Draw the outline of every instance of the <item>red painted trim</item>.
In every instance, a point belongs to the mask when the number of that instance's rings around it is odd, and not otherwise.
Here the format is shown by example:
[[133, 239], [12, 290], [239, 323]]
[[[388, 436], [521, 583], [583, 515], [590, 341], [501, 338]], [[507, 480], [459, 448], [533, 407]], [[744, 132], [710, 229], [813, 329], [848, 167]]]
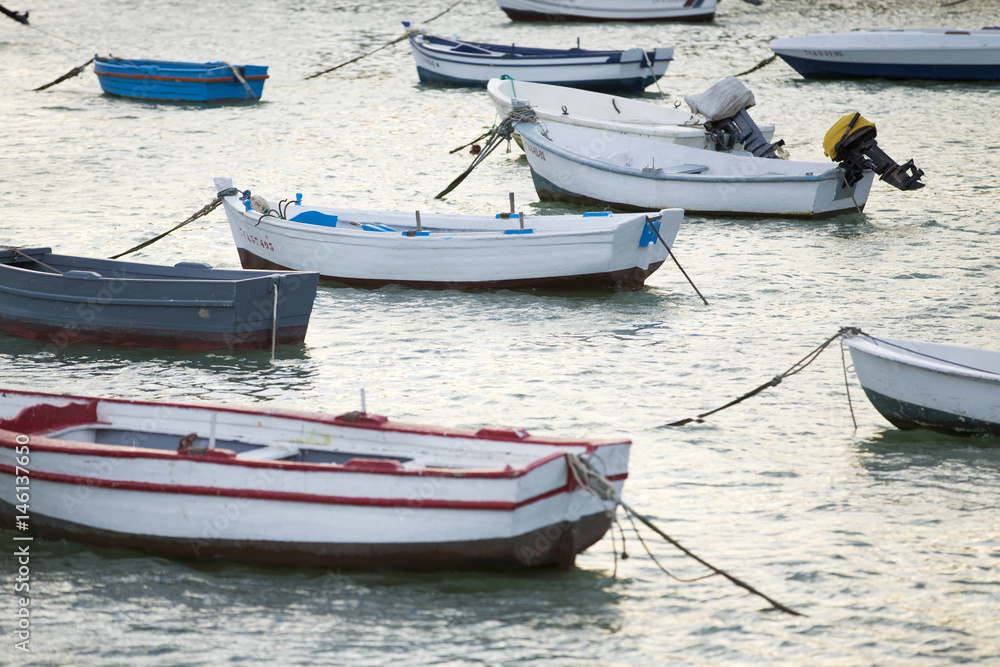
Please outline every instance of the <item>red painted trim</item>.
[[[31, 438], [30, 447], [32, 451], [43, 451], [71, 455], [92, 456], [119, 459], [185, 460], [197, 463], [209, 463], [250, 468], [261, 468], [291, 471], [339, 473], [359, 473], [415, 477], [494, 479], [517, 478], [564, 456], [563, 452], [554, 452], [519, 468], [506, 467], [501, 470], [492, 471], [431, 469], [424, 468], [409, 470], [387, 466], [378, 470], [364, 466], [343, 464], [245, 459], [238, 458], [229, 450], [222, 449], [214, 450], [212, 455], [203, 455], [173, 452], [164, 450], [137, 448], [54, 439], [28, 432]], [[19, 433], [0, 429], [0, 448], [13, 449], [18, 446], [15, 439]]]
[[[127, 79], [150, 80], [166, 82], [201, 83], [220, 83], [237, 82], [236, 78], [232, 76], [214, 77], [195, 77], [165, 76], [141, 74], [130, 74], [114, 72], [100, 71], [94, 71], [100, 77]], [[251, 75], [243, 77], [248, 81], [268, 79], [269, 75], [266, 74], [262, 75]]]
[[[208, 403], [201, 404], [193, 403], [158, 402], [109, 398], [97, 398], [102, 402], [127, 405], [203, 410], [236, 414], [271, 417], [337, 426], [403, 433], [433, 435], [444, 437], [458, 437], [500, 442], [470, 429], [451, 428], [374, 419], [351, 421], [345, 415], [331, 416], [322, 414], [280, 409], [267, 410], [236, 406]], [[600, 446], [615, 445], [630, 445], [631, 441], [626, 439], [578, 440], [529, 436], [519, 441], [526, 444], [586, 447], [588, 454]], [[0, 389], [0, 396], [4, 393], [48, 399], [88, 401], [94, 398], [67, 394], [56, 394]]]
[[[375, 507], [403, 507], [417, 509], [457, 509], [487, 511], [512, 511], [570, 491], [567, 484], [519, 502], [479, 501], [460, 501], [413, 499], [348, 497], [252, 489], [235, 489], [216, 487], [176, 485], [104, 479], [32, 470], [30, 474], [31, 479], [63, 484], [152, 493], [169, 493], [182, 495], [247, 498], [285, 502], [299, 502], [320, 504]], [[15, 475], [15, 467], [0, 463], [0, 474]]]

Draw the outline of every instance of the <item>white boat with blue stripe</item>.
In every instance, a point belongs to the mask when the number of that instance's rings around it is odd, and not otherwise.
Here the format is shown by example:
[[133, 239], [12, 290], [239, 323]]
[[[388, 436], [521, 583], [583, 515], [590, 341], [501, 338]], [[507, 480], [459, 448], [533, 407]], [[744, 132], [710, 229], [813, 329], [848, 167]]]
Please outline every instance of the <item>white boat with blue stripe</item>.
[[461, 87], [486, 87], [490, 79], [506, 76], [522, 81], [545, 83], [611, 93], [640, 93], [663, 76], [673, 56], [672, 47], [660, 47], [652, 49], [632, 48], [624, 50], [588, 50], [579, 48], [559, 49], [463, 41], [435, 36], [413, 30], [409, 35], [409, 41], [421, 83]]
[[602, 211], [573, 215], [535, 216], [507, 212], [489, 215], [450, 215], [370, 211], [309, 206], [298, 197], [274, 202], [254, 194], [223, 194], [231, 185], [229, 178], [216, 180], [243, 268], [314, 267], [322, 279], [356, 287], [377, 288], [390, 284], [432, 289], [532, 289], [551, 290], [594, 289], [637, 290], [665, 261], [679, 229], [684, 212], [676, 208], [653, 213], [619, 214]]

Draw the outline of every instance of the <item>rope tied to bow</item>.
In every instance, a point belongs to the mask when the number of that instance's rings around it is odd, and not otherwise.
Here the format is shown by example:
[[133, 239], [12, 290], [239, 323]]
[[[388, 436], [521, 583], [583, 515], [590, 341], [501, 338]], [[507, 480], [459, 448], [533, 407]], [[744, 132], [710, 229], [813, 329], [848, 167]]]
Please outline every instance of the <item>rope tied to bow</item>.
[[[626, 504], [608, 479], [594, 468], [589, 461], [578, 455], [566, 453], [568, 466], [575, 482], [604, 502], [612, 502], [612, 508], [604, 508], [609, 517], [613, 517], [618, 506], [623, 507], [630, 519], [634, 517], [687, 556], [693, 559], [710, 570], [710, 574], [690, 580], [679, 579], [668, 572], [657, 562], [658, 566], [670, 576], [681, 581], [694, 581], [718, 575], [749, 592], [764, 599], [775, 608], [791, 615], [800, 616], [805, 615], [778, 602], [732, 575], [712, 565], [689, 550], [656, 526], [648, 519]], [[640, 542], [646, 547], [640, 536]]]
[[468, 168], [457, 177], [443, 190], [435, 196], [436, 200], [442, 198], [453, 190], [490, 154], [504, 141], [510, 142], [515, 132], [515, 125], [520, 122], [538, 122], [538, 116], [530, 106], [515, 106], [508, 114], [506, 118], [492, 131], [492, 135], [483, 150], [478, 153]]
[[718, 408], [700, 414], [695, 417], [679, 420], [665, 425], [672, 427], [685, 425], [692, 422], [703, 423], [704, 418], [740, 403], [754, 396], [769, 388], [778, 386], [783, 380], [800, 372], [810, 365], [833, 341], [845, 335], [853, 335], [861, 331], [852, 327], [843, 327], [836, 333], [810, 352], [784, 372], [775, 376], [767, 382]]
[[109, 258], [116, 259], [146, 247], [199, 218], [203, 217], [212, 211], [220, 205], [223, 197], [240, 193], [234, 188], [219, 192], [216, 198], [202, 208], [187, 219], [168, 230], [136, 246], [116, 255]]

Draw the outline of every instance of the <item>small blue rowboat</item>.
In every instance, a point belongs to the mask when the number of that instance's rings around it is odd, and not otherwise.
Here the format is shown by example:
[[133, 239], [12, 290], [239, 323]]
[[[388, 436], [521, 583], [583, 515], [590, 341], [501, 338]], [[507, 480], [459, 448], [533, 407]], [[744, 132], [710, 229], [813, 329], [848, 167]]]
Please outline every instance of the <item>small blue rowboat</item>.
[[95, 57], [95, 71], [104, 92], [111, 95], [153, 101], [211, 103], [254, 102], [260, 100], [268, 67], [247, 65], [235, 66], [222, 62], [196, 63], [151, 60], [131, 60], [109, 57]]
[[52, 254], [50, 248], [16, 248], [0, 245], [0, 332], [50, 342], [58, 346], [81, 342], [91, 342], [187, 350], [230, 349], [267, 349], [274, 343], [293, 344], [303, 342], [317, 289], [319, 273], [230, 270], [219, 270], [203, 263], [183, 262], [174, 267]]
[[639, 93], [664, 76], [669, 63], [673, 58], [673, 47], [663, 47], [647, 50], [636, 48], [618, 51], [540, 48], [462, 41], [434, 36], [417, 31], [410, 31], [409, 41], [421, 83], [462, 87], [486, 87], [490, 79], [506, 76], [521, 81], [550, 84], [608, 93]]

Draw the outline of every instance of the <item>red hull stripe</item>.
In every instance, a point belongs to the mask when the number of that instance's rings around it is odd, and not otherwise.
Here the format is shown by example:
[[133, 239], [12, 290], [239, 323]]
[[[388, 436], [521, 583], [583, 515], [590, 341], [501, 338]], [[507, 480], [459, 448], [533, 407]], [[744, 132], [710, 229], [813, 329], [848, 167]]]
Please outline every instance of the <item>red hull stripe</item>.
[[[393, 432], [467, 438], [493, 441], [500, 440], [485, 434], [471, 430], [392, 421], [370, 415], [353, 422], [341, 416], [335, 416], [281, 409], [252, 409], [229, 405], [208, 403], [201, 404], [191, 403], [155, 402], [123, 399], [99, 398], [99, 402], [111, 404], [145, 406], [154, 409], [160, 407], [202, 410], [253, 416], [259, 419], [263, 416], [344, 427]], [[576, 440], [540, 437], [527, 435], [516, 441], [529, 444], [585, 447], [587, 452], [592, 452], [597, 446], [617, 444], [626, 445], [632, 442], [626, 439], [606, 440]], [[93, 398], [66, 394], [51, 394], [14, 390], [0, 390], [4, 393], [17, 395], [67, 400], [89, 401]], [[0, 446], [13, 447], [12, 443], [0, 438]]]
[[[334, 505], [382, 507], [401, 507], [417, 509], [454, 509], [492, 511], [511, 511], [569, 491], [569, 484], [519, 502], [430, 500], [414, 498], [407, 499], [393, 498], [366, 498], [323, 495], [250, 489], [235, 489], [199, 486], [188, 486], [102, 479], [32, 470], [30, 474], [32, 479], [62, 484], [152, 493], [170, 493], [182, 495], [244, 498], [288, 502], [299, 502]], [[15, 475], [15, 467], [0, 463], [0, 473]]]
[[[526, 466], [518, 468], [508, 466], [501, 470], [469, 470], [453, 471], [445, 469], [424, 469], [410, 470], [377, 466], [380, 460], [362, 461], [352, 466], [327, 463], [307, 463], [291, 461], [243, 459], [235, 456], [234, 452], [223, 448], [210, 450], [205, 455], [199, 455], [151, 449], [133, 448], [123, 448], [118, 446], [60, 440], [34, 435], [31, 446], [33, 451], [47, 451], [61, 454], [121, 459], [149, 459], [189, 461], [200, 464], [218, 464], [252, 468], [265, 468], [288, 471], [339, 473], [360, 473], [402, 476], [487, 479], [496, 478], [516, 478], [565, 455], [561, 452], [556, 452], [532, 462]], [[18, 446], [15, 431], [0, 431], [0, 447], [14, 449]], [[96, 422], [76, 424], [67, 423], [59, 425], [63, 427], [92, 425]]]
[[[95, 73], [100, 77], [128, 79], [151, 80], [169, 82], [196, 83], [223, 83], [236, 81], [235, 77], [231, 76], [215, 77], [206, 78], [198, 77], [163, 76], [140, 74], [130, 74], [100, 71]], [[243, 77], [248, 81], [267, 79], [269, 75], [251, 75]]]

